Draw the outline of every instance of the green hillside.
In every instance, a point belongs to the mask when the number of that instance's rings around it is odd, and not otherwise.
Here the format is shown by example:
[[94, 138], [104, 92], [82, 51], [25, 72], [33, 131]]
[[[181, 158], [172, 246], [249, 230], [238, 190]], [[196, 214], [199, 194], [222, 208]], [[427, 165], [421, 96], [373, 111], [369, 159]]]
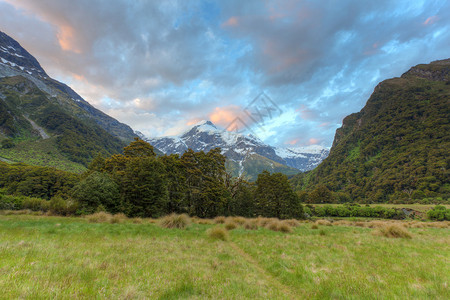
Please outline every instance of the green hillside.
[[92, 120], [76, 117], [81, 114], [81, 110], [74, 101], [68, 100], [64, 94], [60, 94], [54, 97], [42, 91], [30, 80], [21, 76], [0, 78], [0, 134], [2, 138], [2, 148], [0, 152], [0, 156], [11, 160], [40, 165], [51, 165], [63, 169], [74, 171], [83, 169], [96, 155], [100, 154], [108, 155], [120, 152], [125, 143], [102, 128]]
[[414, 67], [400, 77], [383, 81], [375, 89], [364, 108], [358, 113], [351, 114], [344, 119], [342, 127], [337, 130], [330, 154], [317, 168], [310, 172], [296, 176], [292, 179], [292, 183], [297, 190], [312, 190], [320, 186], [325, 186], [333, 192], [339, 192], [343, 199], [364, 200], [375, 202], [391, 201], [399, 198], [450, 197], [450, 191], [450, 59]]

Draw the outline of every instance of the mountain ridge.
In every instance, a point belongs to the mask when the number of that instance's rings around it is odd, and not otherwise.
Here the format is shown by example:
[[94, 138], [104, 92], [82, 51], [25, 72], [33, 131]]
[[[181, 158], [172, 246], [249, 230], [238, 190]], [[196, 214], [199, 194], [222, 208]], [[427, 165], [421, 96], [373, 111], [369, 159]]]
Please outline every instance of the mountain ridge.
[[[245, 167], [246, 162], [261, 160], [265, 160], [264, 165], [273, 172], [276, 169], [289, 175], [313, 168], [321, 159], [328, 154], [328, 149], [317, 145], [313, 150], [308, 153], [307, 148], [299, 148], [304, 150], [303, 153], [290, 149], [289, 151], [285, 149], [276, 148], [266, 144], [258, 138], [250, 134], [246, 135], [228, 131], [218, 128], [210, 120], [202, 120], [178, 135], [144, 139], [166, 154], [181, 154], [190, 149], [197, 151], [207, 151], [218, 147], [222, 149], [222, 153], [227, 157], [234, 170], [238, 168], [237, 176], [245, 173], [254, 179], [256, 174], [247, 170], [253, 168], [249, 166]], [[263, 171], [263, 166], [260, 166], [256, 169]], [[283, 170], [282, 166], [287, 168]], [[248, 159], [253, 156], [252, 160]], [[274, 167], [276, 163], [277, 168]]]
[[450, 120], [450, 58], [426, 64], [420, 64], [411, 68], [399, 77], [384, 80], [377, 85], [363, 109], [344, 118], [342, 127], [337, 129], [329, 156], [315, 169], [308, 173], [293, 178], [292, 183], [297, 189], [308, 191], [325, 186], [333, 192], [339, 193], [346, 199], [375, 202], [394, 201], [405, 198], [421, 199], [427, 197], [450, 197], [450, 151]]

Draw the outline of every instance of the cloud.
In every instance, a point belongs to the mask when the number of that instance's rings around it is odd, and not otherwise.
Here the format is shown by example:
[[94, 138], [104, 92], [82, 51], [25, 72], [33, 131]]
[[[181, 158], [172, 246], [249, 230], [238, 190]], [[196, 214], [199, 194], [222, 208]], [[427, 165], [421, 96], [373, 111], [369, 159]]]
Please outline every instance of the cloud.
[[50, 76], [67, 83], [93, 105], [150, 136], [181, 132], [194, 120], [210, 118], [220, 126], [225, 126], [263, 90], [284, 113], [265, 124], [265, 130], [256, 130], [266, 142], [281, 145], [287, 144], [304, 145], [319, 143], [330, 147], [336, 129], [346, 115], [360, 110], [379, 81], [400, 75], [414, 65], [448, 57], [448, 46], [450, 42], [450, 2], [443, 0], [396, 1], [382, 0], [376, 2], [343, 0], [338, 2], [331, 0], [309, 1], [280, 0], [276, 1], [234, 0], [216, 2], [199, 0], [187, 1], [178, 0], [166, 2], [155, 1], [49, 0], [0, 0], [0, 28], [17, 40], [36, 57]]

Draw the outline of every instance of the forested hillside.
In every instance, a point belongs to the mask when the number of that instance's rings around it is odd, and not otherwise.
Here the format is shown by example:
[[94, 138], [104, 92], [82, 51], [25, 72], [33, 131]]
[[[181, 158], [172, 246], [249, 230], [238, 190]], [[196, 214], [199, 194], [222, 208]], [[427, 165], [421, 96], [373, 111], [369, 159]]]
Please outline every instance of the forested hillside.
[[[297, 190], [314, 191], [320, 202], [343, 201], [362, 201], [375, 202], [394, 201], [398, 199], [421, 199], [427, 197], [450, 197], [450, 59], [414, 67], [400, 77], [383, 81], [375, 89], [364, 108], [358, 113], [351, 114], [344, 119], [342, 127], [337, 130], [330, 154], [316, 169], [293, 178], [291, 182]], [[328, 194], [328, 189], [335, 194]], [[321, 197], [320, 193], [327, 196]]]

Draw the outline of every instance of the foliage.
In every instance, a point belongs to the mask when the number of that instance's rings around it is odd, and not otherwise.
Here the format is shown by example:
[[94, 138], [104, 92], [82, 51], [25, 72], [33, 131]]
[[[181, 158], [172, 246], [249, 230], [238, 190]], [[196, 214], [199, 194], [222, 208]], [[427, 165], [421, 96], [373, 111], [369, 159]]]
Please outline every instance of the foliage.
[[255, 208], [256, 215], [267, 217], [274, 217], [282, 219], [295, 218], [303, 218], [303, 208], [299, 201], [297, 194], [291, 189], [286, 175], [279, 173], [271, 174], [264, 170], [258, 177], [254, 194]]
[[444, 206], [440, 205], [438, 205], [434, 208], [428, 211], [427, 214], [428, 218], [432, 220], [444, 221], [445, 220], [449, 221], [450, 219], [450, 209], [448, 209]]
[[0, 187], [5, 189], [8, 194], [15, 194], [46, 199], [48, 200], [55, 196], [66, 196], [78, 180], [79, 176], [75, 174], [54, 169], [55, 168], [30, 166], [22, 164], [15, 164], [9, 165], [0, 161]]
[[440, 74], [448, 74], [450, 66], [448, 61], [441, 64], [422, 65], [421, 68], [436, 76], [417, 76], [410, 72], [399, 78], [390, 79], [379, 84], [361, 112], [350, 115], [344, 119], [342, 127], [337, 130], [330, 154], [315, 170], [294, 177], [291, 182], [297, 190], [313, 191], [320, 186], [325, 186], [333, 192], [341, 192], [349, 196], [339, 200], [373, 203], [400, 201], [440, 196], [446, 198], [450, 197], [450, 161], [448, 153], [450, 146], [450, 124], [449, 119], [450, 87]]
[[338, 205], [334, 206], [330, 205], [318, 206], [308, 206], [311, 215], [319, 217], [366, 217], [373, 218], [396, 219], [404, 219], [406, 216], [404, 212], [400, 209], [391, 208], [379, 206], [372, 207], [368, 206], [362, 206], [358, 204], [346, 204], [344, 205]]
[[71, 197], [79, 203], [82, 213], [93, 213], [102, 204], [108, 212], [116, 212], [120, 210], [120, 197], [118, 185], [112, 180], [108, 174], [94, 171], [85, 178], [76, 184], [71, 192]]

